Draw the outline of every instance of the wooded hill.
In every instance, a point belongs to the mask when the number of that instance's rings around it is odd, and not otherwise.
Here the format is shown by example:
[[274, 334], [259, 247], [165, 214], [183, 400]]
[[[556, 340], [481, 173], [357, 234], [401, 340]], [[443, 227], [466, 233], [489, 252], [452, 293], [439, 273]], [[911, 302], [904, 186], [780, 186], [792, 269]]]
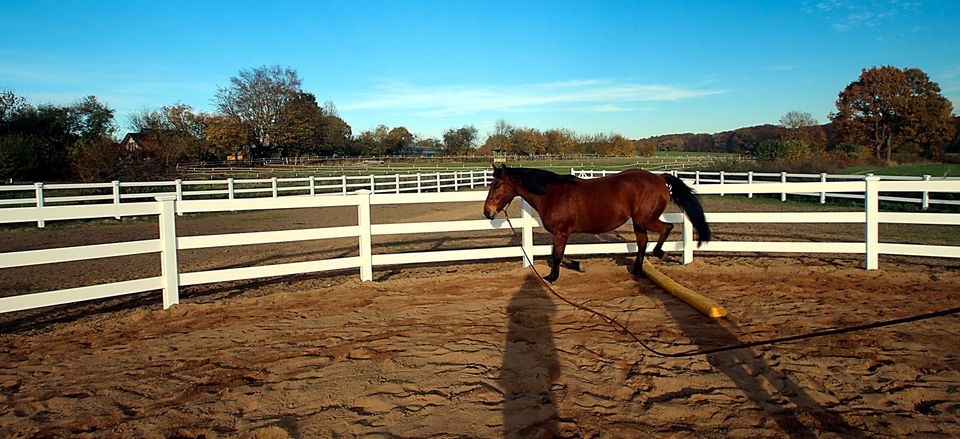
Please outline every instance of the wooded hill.
[[[711, 134], [701, 133], [687, 133], [660, 135], [636, 140], [638, 146], [654, 147], [656, 151], [720, 152], [741, 153], [749, 153], [757, 145], [768, 140], [781, 140], [786, 138], [788, 131], [783, 126], [768, 124], [759, 125]], [[830, 151], [837, 144], [838, 140], [832, 122], [808, 128], [813, 131], [808, 137], [815, 140], [811, 142], [812, 146]], [[949, 153], [960, 153], [960, 117], [956, 116], [953, 118], [957, 133], [944, 150]]]

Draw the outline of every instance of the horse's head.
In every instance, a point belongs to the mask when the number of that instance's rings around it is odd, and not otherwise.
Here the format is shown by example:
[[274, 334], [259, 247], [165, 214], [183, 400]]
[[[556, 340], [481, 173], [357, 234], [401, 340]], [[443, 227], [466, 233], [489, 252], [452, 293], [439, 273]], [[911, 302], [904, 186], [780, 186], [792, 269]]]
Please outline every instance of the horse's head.
[[516, 185], [510, 178], [508, 174], [506, 164], [500, 167], [494, 166], [493, 179], [490, 185], [487, 197], [484, 204], [484, 216], [488, 219], [493, 219], [497, 213], [504, 209], [518, 194]]

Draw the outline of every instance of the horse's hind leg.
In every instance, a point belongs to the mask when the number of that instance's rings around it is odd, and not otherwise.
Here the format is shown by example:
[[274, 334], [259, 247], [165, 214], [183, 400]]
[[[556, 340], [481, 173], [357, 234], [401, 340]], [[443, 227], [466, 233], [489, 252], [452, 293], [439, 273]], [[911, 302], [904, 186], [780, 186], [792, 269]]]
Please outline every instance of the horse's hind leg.
[[673, 224], [660, 221], [657, 217], [646, 224], [645, 228], [650, 231], [656, 232], [659, 236], [656, 244], [652, 252], [654, 256], [662, 259], [665, 255], [662, 249], [663, 245], [673, 228]]
[[646, 229], [639, 225], [635, 224], [633, 225], [634, 230], [638, 247], [637, 258], [633, 267], [632, 273], [636, 276], [642, 276], [642, 270], [643, 260], [645, 256], [647, 243], [648, 243], [648, 237]]
[[569, 258], [563, 257], [561, 264], [569, 269], [577, 271], [582, 271], [581, 261], [575, 260]]

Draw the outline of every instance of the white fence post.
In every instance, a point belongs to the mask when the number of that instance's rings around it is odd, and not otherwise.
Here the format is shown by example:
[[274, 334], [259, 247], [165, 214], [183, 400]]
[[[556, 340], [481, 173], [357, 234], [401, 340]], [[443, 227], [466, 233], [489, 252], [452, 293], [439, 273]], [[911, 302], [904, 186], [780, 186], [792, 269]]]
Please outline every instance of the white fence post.
[[441, 176], [440, 172], [438, 172], [436, 173], [437, 191], [438, 193], [441, 192]]
[[865, 178], [864, 202], [865, 206], [865, 247], [866, 270], [872, 270], [878, 269], [879, 243], [879, 192], [880, 176], [867, 175]]
[[454, 191], [459, 191], [459, 186], [458, 171], [453, 171], [453, 175], [454, 185], [453, 184]]
[[[820, 195], [820, 204], [825, 204], [826, 202], [826, 192], [821, 192]], [[827, 174], [825, 173], [821, 173], [820, 176], [820, 182], [822, 183], [826, 183], [827, 181]]]
[[[40, 182], [34, 183], [35, 189], [36, 207], [40, 208], [44, 207], [44, 183]], [[37, 221], [38, 228], [45, 228], [45, 221], [41, 219]]]
[[421, 173], [418, 172], [416, 175], [416, 181], [417, 193], [422, 193], [422, 177]]
[[361, 281], [372, 281], [372, 253], [371, 220], [370, 210], [372, 191], [364, 190], [359, 190], [355, 193], [358, 195], [358, 215], [359, 237], [360, 275]]
[[228, 178], [227, 181], [228, 189], [228, 199], [232, 200], [235, 198], [235, 194], [234, 190], [235, 188], [234, 179], [232, 178]]
[[[114, 205], [119, 205], [121, 197], [120, 185], [120, 181], [112, 180], [113, 202]], [[122, 218], [119, 216], [115, 216], [115, 219], [119, 220]]]
[[[780, 178], [781, 183], [786, 183], [787, 181], [787, 174], [785, 171], [781, 171], [781, 180]], [[785, 192], [781, 194], [781, 202], [785, 202], [787, 198], [787, 196], [786, 192]]]
[[697, 186], [698, 185], [701, 183], [701, 175], [699, 170], [698, 170], [696, 171], [695, 172], [694, 178], [694, 182]]
[[[182, 179], [175, 179], [175, 185], [176, 199], [178, 203], [183, 200]], [[177, 208], [177, 215], [182, 217], [183, 213]]]
[[521, 207], [521, 229], [522, 244], [523, 248], [530, 259], [529, 263], [525, 257], [522, 264], [528, 268], [534, 257], [533, 250], [533, 232], [534, 218], [532, 214], [533, 208], [524, 200], [522, 200]]
[[310, 196], [315, 196], [316, 194], [315, 189], [315, 176], [310, 176], [308, 177], [309, 187], [310, 185], [309, 192]]
[[[747, 176], [747, 182], [749, 188], [753, 183], [753, 171], [748, 171]], [[753, 193], [751, 192], [747, 194], [749, 198], [753, 198]]]
[[372, 193], [376, 193], [376, 184], [375, 175], [371, 174], [370, 177], [370, 190]]
[[278, 197], [278, 184], [277, 177], [271, 177], [272, 197], [274, 198]]
[[346, 175], [342, 175], [342, 195], [346, 195], [348, 192], [347, 177]]
[[469, 173], [470, 177], [470, 188], [473, 189], [475, 188], [475, 172], [474, 170], [470, 170]]
[[[725, 172], [723, 171], [719, 171], [719, 184], [722, 186], [725, 182]], [[720, 196], [724, 196], [725, 195], [722, 191], [720, 194]]]
[[682, 264], [686, 265], [693, 262], [694, 254], [694, 241], [693, 237], [694, 235], [693, 226], [686, 214], [681, 215], [683, 219], [682, 228]]
[[177, 250], [177, 242], [175, 222], [175, 196], [159, 196], [155, 198], [160, 203], [159, 226], [159, 237], [161, 244], [161, 276], [163, 280], [162, 298], [164, 310], [179, 303], [179, 280]]
[[395, 193], [397, 194], [401, 193], [400, 186], [400, 178], [399, 174], [395, 174]]
[[[922, 201], [921, 199], [922, 206], [922, 210], [927, 210], [929, 207], [929, 192], [927, 191], [923, 191], [922, 194]], [[930, 175], [923, 175], [922, 177], [924, 182], [929, 182], [931, 178], [931, 176]]]

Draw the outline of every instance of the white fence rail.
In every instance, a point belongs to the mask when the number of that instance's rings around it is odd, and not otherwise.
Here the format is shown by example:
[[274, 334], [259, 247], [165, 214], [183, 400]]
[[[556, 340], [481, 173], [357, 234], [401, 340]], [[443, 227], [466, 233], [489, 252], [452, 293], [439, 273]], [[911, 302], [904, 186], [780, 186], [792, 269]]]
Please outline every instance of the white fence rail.
[[[874, 174], [858, 175], [828, 174], [827, 173], [813, 174], [790, 173], [784, 172], [776, 173], [684, 171], [672, 171], [673, 175], [692, 181], [695, 185], [706, 184], [747, 184], [777, 182], [781, 183], [796, 182], [818, 182], [823, 183], [845, 181], [863, 180]], [[920, 204], [923, 210], [927, 210], [931, 204], [960, 206], [960, 199], [935, 199], [930, 196], [931, 191], [918, 188], [914, 196], [903, 196], [881, 195], [879, 201]], [[822, 190], [818, 192], [779, 192], [781, 201], [786, 201], [788, 195], [811, 197], [818, 197], [821, 204], [825, 204], [828, 198], [837, 198], [863, 200], [865, 196], [861, 193], [839, 193]], [[960, 181], [958, 177], [933, 177], [929, 175], [921, 176], [876, 176], [884, 181]], [[571, 169], [571, 174], [583, 178], [595, 178], [614, 174], [621, 171], [602, 170]], [[755, 192], [738, 192], [752, 198]], [[720, 192], [721, 196], [732, 192]]]
[[[511, 258], [521, 258], [521, 248], [512, 247], [374, 254], [371, 243], [373, 236], [498, 230], [506, 228], [505, 220], [480, 220], [393, 224], [377, 224], [371, 216], [370, 205], [466, 202], [479, 203], [486, 197], [483, 191], [433, 193], [428, 195], [387, 193], [375, 194], [366, 189], [356, 193], [334, 197], [299, 197], [243, 198], [212, 200], [178, 200], [174, 195], [159, 196], [156, 201], [115, 204], [7, 208], [0, 210], [0, 223], [26, 222], [122, 216], [159, 216], [160, 232], [158, 239], [64, 248], [0, 253], [0, 269], [148, 253], [160, 253], [161, 276], [0, 298], [0, 312], [9, 312], [160, 289], [165, 308], [179, 302], [179, 287], [226, 281], [357, 268], [363, 281], [373, 280], [373, 269], [378, 266]], [[697, 248], [691, 227], [685, 216], [677, 213], [664, 215], [664, 220], [683, 225], [679, 240], [667, 242], [664, 251], [680, 252], [684, 263], [691, 262], [695, 253], [706, 252], [846, 253], [864, 255], [866, 269], [878, 269], [878, 256], [884, 254], [960, 258], [960, 246], [883, 243], [879, 238], [880, 223], [960, 225], [960, 214], [879, 212], [879, 192], [928, 192], [960, 193], [960, 180], [919, 181], [882, 181], [877, 177], [869, 177], [862, 181], [801, 183], [703, 184], [693, 186], [699, 194], [794, 193], [860, 193], [866, 198], [863, 212], [706, 213], [710, 223], [863, 223], [866, 233], [863, 242], [760, 242], [714, 241]], [[184, 237], [176, 236], [175, 220], [178, 213], [329, 207], [354, 206], [357, 210], [356, 225], [289, 231], [269, 231]], [[191, 272], [178, 272], [177, 250], [332, 238], [357, 238], [358, 256], [250, 267]], [[523, 236], [522, 245], [529, 254], [539, 256], [550, 254], [550, 245], [533, 245], [533, 229], [541, 226], [529, 206], [523, 203], [521, 216], [516, 223]], [[635, 242], [568, 245], [566, 252], [571, 255], [633, 253], [637, 251]]]
[[[361, 190], [368, 190], [374, 193], [418, 193], [467, 190], [485, 186], [492, 177], [491, 169], [424, 173], [351, 176], [253, 179], [185, 180], [142, 182], [76, 183], [62, 184], [0, 185], [0, 208], [29, 205], [38, 207], [98, 203], [118, 205], [122, 203], [149, 200], [164, 196], [174, 196], [178, 201], [202, 199], [231, 199], [258, 197], [306, 196], [327, 195], [345, 195]], [[45, 220], [40, 220], [37, 227], [45, 227]]]
[[[231, 199], [258, 197], [345, 195], [361, 190], [369, 190], [376, 194], [387, 193], [419, 193], [466, 190], [486, 186], [493, 176], [490, 168], [410, 174], [377, 174], [352, 176], [249, 179], [233, 178], [206, 180], [184, 180], [137, 182], [79, 183], [37, 183], [25, 185], [0, 185], [0, 208], [31, 206], [37, 207], [103, 203], [118, 205], [122, 203], [149, 200], [162, 196], [175, 196], [178, 201], [202, 199]], [[854, 175], [777, 173], [680, 171], [674, 170], [674, 174], [695, 184], [750, 184], [764, 182], [822, 182], [862, 180], [867, 176]], [[883, 195], [879, 200], [920, 204], [925, 211], [931, 205], [949, 205], [960, 206], [960, 200], [937, 199], [930, 197], [930, 191], [921, 191], [911, 197]], [[821, 203], [825, 203], [827, 198], [863, 199], [863, 195], [828, 192], [798, 192], [791, 195], [819, 197]], [[960, 178], [939, 178], [927, 175], [920, 177], [880, 176], [883, 181], [923, 181], [960, 180]], [[571, 174], [584, 178], [592, 178], [614, 174], [620, 171], [604, 170], [571, 169]], [[37, 227], [45, 227], [45, 220], [38, 220]], [[787, 192], [779, 194], [784, 202], [787, 198]], [[752, 197], [754, 192], [746, 192], [747, 197]]]

